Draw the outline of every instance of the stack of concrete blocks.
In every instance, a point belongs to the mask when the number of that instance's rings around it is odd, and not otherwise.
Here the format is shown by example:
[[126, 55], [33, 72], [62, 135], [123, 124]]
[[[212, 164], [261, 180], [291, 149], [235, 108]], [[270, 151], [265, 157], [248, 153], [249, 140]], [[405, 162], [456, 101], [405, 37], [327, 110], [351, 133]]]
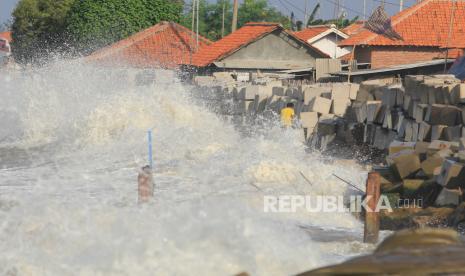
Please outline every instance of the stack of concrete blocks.
[[389, 182], [389, 187], [385, 190], [390, 191], [401, 192], [403, 198], [423, 199], [427, 205], [442, 206], [458, 205], [463, 199], [463, 191], [465, 188], [465, 137], [456, 142], [435, 140], [431, 142], [407, 142], [395, 141], [390, 144], [389, 151], [386, 161], [392, 174]]
[[462, 106], [465, 102], [465, 84], [461, 84], [458, 80], [448, 75], [439, 75], [435, 76], [407, 76], [403, 85], [387, 85], [381, 80], [373, 80], [362, 82], [355, 101], [351, 105], [352, 120], [365, 125], [364, 142], [368, 143], [379, 149], [386, 149], [393, 140], [397, 140], [409, 142], [423, 141], [428, 142], [433, 140], [458, 141], [465, 133], [463, 126], [465, 119], [465, 111]]

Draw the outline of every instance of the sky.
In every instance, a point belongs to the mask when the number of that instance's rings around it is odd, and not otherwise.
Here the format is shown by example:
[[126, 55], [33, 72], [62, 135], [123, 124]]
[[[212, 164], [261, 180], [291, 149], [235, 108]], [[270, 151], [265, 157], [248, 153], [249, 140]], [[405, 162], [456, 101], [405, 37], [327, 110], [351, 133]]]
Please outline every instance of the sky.
[[[289, 14], [293, 11], [298, 19], [303, 19], [305, 12], [305, 2], [308, 1], [308, 12], [309, 14], [318, 1], [321, 3], [321, 10], [319, 16], [324, 19], [332, 18], [335, 13], [335, 8], [337, 0], [268, 0], [268, 3], [281, 11], [285, 14]], [[381, 4], [382, 0], [339, 0], [341, 8], [341, 11], [344, 10], [349, 18], [352, 18], [356, 16], [363, 17], [363, 2], [366, 1], [367, 11], [368, 14], [376, 7]], [[10, 18], [11, 18], [11, 14], [15, 6], [19, 0], [0, 0], [0, 23], [4, 22]], [[385, 8], [391, 15], [399, 11], [399, 4], [400, 0], [385, 0]], [[413, 0], [404, 0], [404, 6], [408, 7], [412, 5], [417, 1]], [[217, 0], [207, 0], [210, 2], [214, 2]]]

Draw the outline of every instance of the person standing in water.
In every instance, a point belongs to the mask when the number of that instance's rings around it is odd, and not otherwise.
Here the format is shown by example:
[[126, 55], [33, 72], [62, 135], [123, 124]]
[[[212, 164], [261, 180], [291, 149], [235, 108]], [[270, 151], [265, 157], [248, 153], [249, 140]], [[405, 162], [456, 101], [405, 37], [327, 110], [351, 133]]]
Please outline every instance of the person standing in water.
[[283, 108], [281, 111], [281, 122], [282, 126], [288, 128], [293, 126], [293, 121], [295, 116], [294, 105], [293, 103], [287, 103], [286, 108]]

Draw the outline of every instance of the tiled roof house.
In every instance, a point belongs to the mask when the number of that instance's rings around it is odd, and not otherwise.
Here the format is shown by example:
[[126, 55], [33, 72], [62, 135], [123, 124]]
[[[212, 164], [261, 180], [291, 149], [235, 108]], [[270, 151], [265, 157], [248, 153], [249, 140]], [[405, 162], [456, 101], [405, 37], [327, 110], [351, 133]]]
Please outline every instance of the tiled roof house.
[[326, 54], [308, 44], [294, 34], [284, 29], [280, 24], [274, 23], [248, 23], [237, 31], [210, 45], [203, 48], [193, 56], [193, 65], [199, 68], [216, 68], [236, 70], [248, 70], [253, 69], [270, 70], [309, 68], [315, 66], [315, 58], [329, 57]]
[[391, 18], [393, 29], [403, 38], [400, 40], [395, 40], [379, 34], [374, 33], [364, 28], [353, 33], [350, 37], [339, 44], [341, 46], [355, 46], [355, 59], [359, 62], [370, 62], [372, 68], [379, 68], [397, 65], [427, 61], [445, 57], [446, 49], [450, 49], [448, 52], [450, 58], [454, 58], [463, 53], [463, 49], [465, 49], [465, 0], [425, 0], [399, 13]]
[[191, 63], [193, 55], [196, 51], [212, 43], [207, 39], [199, 36], [199, 46], [197, 50], [197, 44], [196, 35], [188, 29], [175, 23], [169, 22], [162, 22], [156, 25], [135, 34], [129, 37], [99, 50], [86, 57], [86, 61], [93, 62], [102, 65], [121, 65], [139, 68], [154, 68], [175, 69], [182, 65]]
[[9, 55], [11, 51], [10, 43], [12, 40], [11, 32], [0, 32], [0, 55]]
[[311, 26], [301, 31], [295, 33], [296, 36], [305, 41], [313, 47], [323, 52], [332, 58], [338, 58], [345, 55], [349, 54], [351, 51], [351, 47], [339, 47], [338, 44], [341, 41], [349, 37], [347, 34], [337, 29], [335, 25], [329, 26]]

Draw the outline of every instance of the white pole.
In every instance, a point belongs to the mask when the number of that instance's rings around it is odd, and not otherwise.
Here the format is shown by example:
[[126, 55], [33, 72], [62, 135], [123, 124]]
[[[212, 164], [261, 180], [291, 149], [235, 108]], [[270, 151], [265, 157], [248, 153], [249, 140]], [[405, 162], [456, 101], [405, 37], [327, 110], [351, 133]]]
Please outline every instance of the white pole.
[[400, 13], [403, 9], [404, 3], [404, 0], [400, 0]]
[[367, 5], [366, 0], [364, 0], [363, 3], [363, 16], [365, 21], [367, 19], [366, 8], [366, 3]]
[[303, 28], [305, 29], [307, 28], [308, 16], [308, 0], [305, 0], [305, 13], [304, 17]]

